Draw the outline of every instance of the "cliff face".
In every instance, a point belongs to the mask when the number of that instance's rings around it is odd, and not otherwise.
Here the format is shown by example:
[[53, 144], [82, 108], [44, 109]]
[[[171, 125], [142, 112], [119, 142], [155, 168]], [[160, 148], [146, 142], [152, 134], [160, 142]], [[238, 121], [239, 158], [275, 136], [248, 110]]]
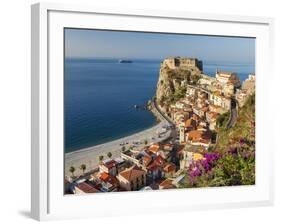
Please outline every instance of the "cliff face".
[[159, 77], [157, 85], [156, 96], [157, 103], [163, 108], [161, 109], [166, 110], [169, 105], [178, 99], [185, 95], [186, 88], [186, 84], [195, 84], [201, 76], [202, 70], [202, 62], [196, 59], [188, 58], [169, 58], [164, 60], [161, 64], [160, 68]]

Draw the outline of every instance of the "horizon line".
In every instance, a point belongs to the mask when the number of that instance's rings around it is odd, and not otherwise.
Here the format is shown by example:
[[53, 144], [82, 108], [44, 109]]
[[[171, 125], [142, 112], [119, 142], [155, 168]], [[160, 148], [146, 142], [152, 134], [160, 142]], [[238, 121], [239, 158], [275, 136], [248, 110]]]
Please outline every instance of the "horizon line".
[[95, 59], [120, 60], [141, 60], [153, 60], [162, 61], [168, 58], [174, 58], [178, 57], [185, 58], [195, 58], [203, 62], [220, 62], [237, 63], [254, 65], [255, 63], [255, 61], [251, 62], [247, 61], [247, 62], [242, 61], [230, 60], [223, 60], [205, 59], [201, 59], [197, 57], [181, 56], [170, 56], [162, 58], [151, 58], [135, 57], [137, 58], [131, 57], [105, 57], [87, 56], [66, 56], [63, 58], [68, 59]]

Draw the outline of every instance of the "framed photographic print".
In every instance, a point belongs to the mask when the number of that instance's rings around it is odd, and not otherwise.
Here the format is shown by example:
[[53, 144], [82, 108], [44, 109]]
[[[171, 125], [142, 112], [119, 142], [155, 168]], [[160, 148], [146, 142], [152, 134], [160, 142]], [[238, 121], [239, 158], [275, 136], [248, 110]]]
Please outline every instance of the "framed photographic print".
[[197, 209], [269, 205], [273, 202], [272, 180], [272, 159], [273, 147], [270, 134], [270, 107], [266, 96], [272, 82], [266, 76], [271, 73], [273, 19], [250, 17], [178, 12], [97, 9], [93, 7], [40, 3], [32, 6], [32, 217], [39, 220], [63, 218], [91, 217], [159, 212], [170, 212]]

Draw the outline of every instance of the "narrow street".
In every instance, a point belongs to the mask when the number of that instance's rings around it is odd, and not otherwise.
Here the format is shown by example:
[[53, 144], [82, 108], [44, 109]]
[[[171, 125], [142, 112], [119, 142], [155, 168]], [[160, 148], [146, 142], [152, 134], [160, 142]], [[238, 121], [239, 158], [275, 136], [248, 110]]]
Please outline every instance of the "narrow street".
[[233, 127], [233, 126], [235, 123], [237, 119], [237, 115], [236, 102], [233, 98], [231, 101], [231, 108], [230, 115], [231, 117], [227, 126], [227, 128], [229, 128]]
[[171, 133], [170, 135], [172, 143], [173, 141], [174, 143], [177, 137], [177, 133], [176, 128], [171, 118], [170, 118], [165, 114], [163, 113], [159, 107], [156, 102], [156, 99], [154, 99], [150, 102], [152, 102], [152, 107], [154, 107], [157, 111], [169, 124], [170, 126], [171, 124]]

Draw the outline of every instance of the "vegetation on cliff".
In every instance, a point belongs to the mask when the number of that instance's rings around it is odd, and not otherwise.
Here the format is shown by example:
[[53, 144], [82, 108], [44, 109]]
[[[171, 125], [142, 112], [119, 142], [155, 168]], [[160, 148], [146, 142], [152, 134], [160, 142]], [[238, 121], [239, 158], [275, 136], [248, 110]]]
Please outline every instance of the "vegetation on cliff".
[[217, 131], [219, 135], [219, 140], [217, 144], [217, 149], [223, 149], [228, 146], [237, 143], [242, 138], [254, 143], [255, 141], [255, 95], [251, 95], [247, 100], [245, 104], [242, 108], [239, 109], [238, 114], [237, 120], [235, 124], [232, 128], [228, 129], [227, 124], [230, 114], [228, 113], [221, 115], [220, 116], [217, 121]]
[[193, 85], [197, 83], [201, 76], [201, 72], [199, 68], [195, 67], [185, 67], [169, 68], [163, 61], [161, 64], [159, 78], [157, 86], [156, 97], [157, 100], [161, 107], [166, 108], [171, 104], [184, 97], [186, 90], [186, 84]]
[[181, 187], [200, 187], [223, 186], [248, 185], [255, 184], [255, 95], [251, 95], [248, 99], [246, 103], [239, 112], [236, 124], [231, 128], [227, 129], [226, 126], [228, 115], [222, 115], [219, 122], [221, 122], [218, 128], [219, 139], [215, 149], [211, 152], [206, 152], [204, 155], [204, 159], [194, 162], [186, 172], [186, 175]]
[[165, 96], [164, 94], [160, 99], [159, 102], [161, 106], [166, 105], [166, 106], [170, 105], [174, 103], [185, 96], [186, 90], [187, 89], [186, 86], [179, 86], [175, 89], [176, 90], [170, 93], [170, 94]]

